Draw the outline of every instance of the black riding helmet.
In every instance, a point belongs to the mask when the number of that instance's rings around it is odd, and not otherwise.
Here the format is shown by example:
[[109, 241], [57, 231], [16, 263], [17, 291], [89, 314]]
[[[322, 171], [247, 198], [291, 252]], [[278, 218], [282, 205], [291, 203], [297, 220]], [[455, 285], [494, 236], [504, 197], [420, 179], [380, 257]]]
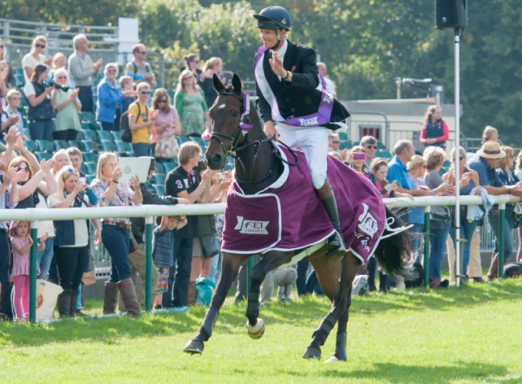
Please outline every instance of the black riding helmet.
[[258, 22], [258, 28], [261, 29], [278, 30], [284, 29], [290, 32], [291, 26], [291, 20], [289, 12], [285, 8], [278, 6], [269, 6], [261, 11], [260, 13], [254, 15]]

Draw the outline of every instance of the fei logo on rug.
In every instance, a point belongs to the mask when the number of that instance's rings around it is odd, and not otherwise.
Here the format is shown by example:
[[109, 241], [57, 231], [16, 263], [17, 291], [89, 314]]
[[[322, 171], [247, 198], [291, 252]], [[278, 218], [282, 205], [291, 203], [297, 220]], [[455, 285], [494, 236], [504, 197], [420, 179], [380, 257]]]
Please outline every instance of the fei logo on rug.
[[243, 234], [264, 235], [268, 235], [267, 227], [270, 221], [262, 221], [244, 220], [244, 216], [237, 216], [238, 223], [234, 229], [238, 231]]
[[364, 209], [363, 213], [359, 216], [358, 221], [359, 222], [358, 227], [361, 231], [373, 237], [378, 230], [378, 225], [377, 221], [372, 214], [368, 212], [370, 207], [366, 204], [362, 203]]

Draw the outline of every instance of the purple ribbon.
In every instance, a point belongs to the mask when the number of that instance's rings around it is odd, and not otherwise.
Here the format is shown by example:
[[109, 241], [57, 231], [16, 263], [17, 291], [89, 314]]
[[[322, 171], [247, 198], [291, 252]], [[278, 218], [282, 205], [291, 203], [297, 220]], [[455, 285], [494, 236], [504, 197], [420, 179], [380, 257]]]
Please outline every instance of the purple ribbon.
[[241, 130], [247, 131], [251, 130], [253, 127], [253, 125], [246, 122], [248, 118], [250, 111], [250, 102], [248, 93], [245, 92], [243, 96], [244, 98], [243, 112], [241, 115], [240, 122], [239, 126]]
[[[321, 74], [318, 74], [322, 87], [322, 92], [321, 101], [317, 112], [309, 115], [295, 118], [278, 121], [278, 122], [293, 126], [299, 127], [316, 126], [330, 123], [334, 102], [334, 96], [327, 91], [326, 83]], [[261, 45], [255, 58], [254, 70], [256, 68], [259, 60], [268, 49]], [[275, 97], [273, 101], [277, 104]]]

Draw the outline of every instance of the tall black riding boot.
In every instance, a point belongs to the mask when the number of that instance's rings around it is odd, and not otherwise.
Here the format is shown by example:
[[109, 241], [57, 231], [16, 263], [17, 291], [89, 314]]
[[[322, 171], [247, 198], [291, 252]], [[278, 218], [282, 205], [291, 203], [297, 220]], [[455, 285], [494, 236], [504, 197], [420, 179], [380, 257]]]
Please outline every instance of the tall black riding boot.
[[342, 256], [346, 251], [342, 235], [336, 201], [335, 196], [332, 194], [331, 196], [321, 201], [326, 210], [334, 228], [337, 232], [329, 238], [327, 244], [328, 249], [327, 256], [336, 256], [334, 255]]
[[0, 299], [0, 320], [6, 320], [13, 321], [13, 314], [11, 302], [11, 298], [12, 286], [9, 281], [4, 281], [6, 282], [2, 282], [1, 294]]

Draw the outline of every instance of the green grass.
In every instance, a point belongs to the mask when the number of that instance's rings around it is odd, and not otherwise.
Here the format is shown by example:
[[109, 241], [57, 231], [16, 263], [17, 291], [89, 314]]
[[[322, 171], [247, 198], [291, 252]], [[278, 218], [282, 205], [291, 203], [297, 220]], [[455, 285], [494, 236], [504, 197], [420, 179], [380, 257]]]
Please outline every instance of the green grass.
[[[215, 331], [202, 356], [190, 356], [182, 352], [183, 347], [195, 333], [204, 315], [204, 308], [195, 308], [188, 313], [161, 315], [144, 315], [137, 319], [115, 318], [70, 320], [34, 326], [7, 324], [0, 324], [0, 383], [300, 383], [410, 383], [522, 383], [522, 362], [520, 348], [522, 292], [522, 279], [491, 284], [470, 284], [461, 289], [451, 288], [439, 291], [415, 290], [404, 292], [376, 293], [354, 298], [348, 329], [348, 363], [325, 364], [321, 361], [305, 361], [301, 356], [314, 330], [328, 310], [329, 304], [326, 299], [313, 297], [284, 305], [275, 303], [262, 307], [261, 315], [267, 326], [264, 337], [256, 342], [246, 335], [244, 312], [245, 307], [227, 304], [221, 313]], [[323, 360], [328, 359], [333, 353], [335, 337], [330, 337], [323, 348]], [[88, 302], [87, 312], [100, 312], [100, 301]]]

